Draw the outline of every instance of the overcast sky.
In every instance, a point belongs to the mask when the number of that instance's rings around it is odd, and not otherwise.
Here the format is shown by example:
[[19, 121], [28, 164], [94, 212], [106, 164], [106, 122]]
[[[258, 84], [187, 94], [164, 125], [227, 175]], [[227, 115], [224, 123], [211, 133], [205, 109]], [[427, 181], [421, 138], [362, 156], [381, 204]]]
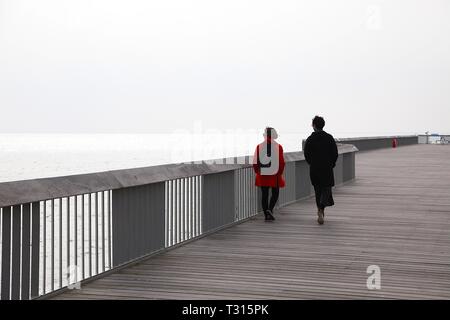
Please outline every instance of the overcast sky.
[[204, 127], [221, 129], [275, 127], [280, 131], [299, 132], [309, 131], [311, 117], [318, 113], [326, 117], [328, 130], [335, 132], [400, 133], [433, 132], [450, 133], [450, 0], [344, 0], [271, 0], [154, 0], [0, 0], [0, 88], [1, 132], [167, 132], [191, 128], [200, 121]]

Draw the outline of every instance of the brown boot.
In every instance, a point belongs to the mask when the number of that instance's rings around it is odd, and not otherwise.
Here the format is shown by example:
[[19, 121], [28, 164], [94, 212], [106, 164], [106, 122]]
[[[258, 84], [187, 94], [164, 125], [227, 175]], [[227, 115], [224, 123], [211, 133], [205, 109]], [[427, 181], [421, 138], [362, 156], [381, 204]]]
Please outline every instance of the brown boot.
[[324, 222], [324, 209], [318, 209], [318, 220], [317, 220], [320, 225], [322, 225]]

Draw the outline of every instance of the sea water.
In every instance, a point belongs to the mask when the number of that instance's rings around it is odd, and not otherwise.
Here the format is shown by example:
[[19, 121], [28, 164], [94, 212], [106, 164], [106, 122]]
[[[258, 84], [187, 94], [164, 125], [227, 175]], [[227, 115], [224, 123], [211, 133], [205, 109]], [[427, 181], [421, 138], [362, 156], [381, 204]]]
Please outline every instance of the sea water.
[[[248, 155], [253, 155], [256, 144], [262, 142], [262, 136], [260, 132], [252, 131], [243, 131], [223, 132], [195, 133], [149, 134], [0, 134], [0, 182], [12, 181], [79, 174], [140, 167], [197, 160], [205, 160]], [[309, 132], [281, 132], [278, 142], [283, 145], [285, 152], [301, 151], [302, 140], [308, 137]], [[334, 137], [376, 136], [376, 133], [342, 133]]]
[[[263, 137], [259, 134], [243, 133], [229, 134], [220, 133], [200, 134], [187, 134], [176, 133], [172, 134], [0, 134], [0, 182], [12, 181], [79, 174], [140, 167], [197, 160], [205, 160], [253, 154], [255, 146]], [[301, 151], [301, 141], [308, 135], [304, 134], [290, 134], [280, 138], [279, 142], [283, 144], [286, 151]]]

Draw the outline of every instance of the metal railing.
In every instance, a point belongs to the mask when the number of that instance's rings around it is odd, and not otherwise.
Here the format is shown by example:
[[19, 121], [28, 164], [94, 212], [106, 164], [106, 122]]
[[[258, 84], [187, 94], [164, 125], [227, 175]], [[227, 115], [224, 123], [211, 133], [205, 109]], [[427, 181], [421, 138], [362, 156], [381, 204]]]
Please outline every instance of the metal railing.
[[418, 138], [419, 139], [418, 143], [421, 144], [441, 144], [446, 145], [450, 144], [450, 135], [419, 135]]
[[[73, 287], [79, 282], [102, 274], [156, 253], [253, 217], [261, 211], [260, 194], [254, 184], [255, 177], [249, 157], [230, 159], [221, 165], [208, 162], [184, 164], [175, 164], [63, 177], [0, 183], [0, 260], [0, 299], [33, 299]], [[285, 173], [286, 187], [280, 193], [279, 207], [312, 195], [308, 167], [301, 152], [285, 153], [286, 165]], [[355, 178], [355, 147], [351, 145], [339, 145], [339, 161], [335, 169], [336, 185]]]
[[[337, 143], [348, 144], [354, 145], [359, 151], [367, 151], [385, 148], [391, 148], [395, 139], [397, 146], [401, 146], [414, 145], [419, 143], [417, 135], [404, 135], [402, 136], [383, 136], [369, 137], [347, 138], [337, 138], [335, 139]], [[303, 140], [302, 145], [302, 149], [304, 149], [304, 145], [306, 140]]]

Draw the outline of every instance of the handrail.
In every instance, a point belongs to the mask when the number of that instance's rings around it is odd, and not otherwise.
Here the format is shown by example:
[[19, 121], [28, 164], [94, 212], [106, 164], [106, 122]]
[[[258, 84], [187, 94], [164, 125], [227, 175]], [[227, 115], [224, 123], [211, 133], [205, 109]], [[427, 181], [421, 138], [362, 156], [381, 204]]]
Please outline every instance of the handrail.
[[[169, 180], [230, 171], [250, 167], [252, 164], [252, 156], [239, 157], [222, 159], [208, 160], [178, 164], [170, 164], [128, 169], [116, 170], [84, 174], [6, 182], [0, 183], [0, 207], [4, 207], [53, 199], [57, 198], [74, 196], [84, 194], [138, 186], [162, 182]], [[303, 152], [285, 152], [285, 162], [291, 162], [304, 160]], [[338, 148], [339, 154], [343, 154], [358, 151], [354, 145], [338, 144]]]
[[428, 135], [419, 135], [418, 138], [418, 143], [421, 144], [448, 144], [450, 140], [450, 135], [434, 134], [430, 134]]
[[416, 138], [419, 136], [415, 135], [395, 135], [391, 136], [381, 136], [365, 137], [345, 138], [338, 138], [334, 139], [338, 142], [340, 142], [344, 143], [348, 141], [352, 141], [369, 140], [389, 139], [397, 139], [402, 138], [400, 139], [409, 138]]
[[[420, 136], [414, 135], [394, 135], [392, 136], [382, 136], [366, 137], [344, 138], [335, 138], [335, 142], [343, 144], [352, 145], [356, 147], [360, 151], [366, 151], [378, 149], [383, 148], [391, 147], [393, 140], [396, 140], [399, 146], [403, 146], [408, 145], [417, 144]], [[304, 149], [306, 139], [302, 141], [302, 149]]]

